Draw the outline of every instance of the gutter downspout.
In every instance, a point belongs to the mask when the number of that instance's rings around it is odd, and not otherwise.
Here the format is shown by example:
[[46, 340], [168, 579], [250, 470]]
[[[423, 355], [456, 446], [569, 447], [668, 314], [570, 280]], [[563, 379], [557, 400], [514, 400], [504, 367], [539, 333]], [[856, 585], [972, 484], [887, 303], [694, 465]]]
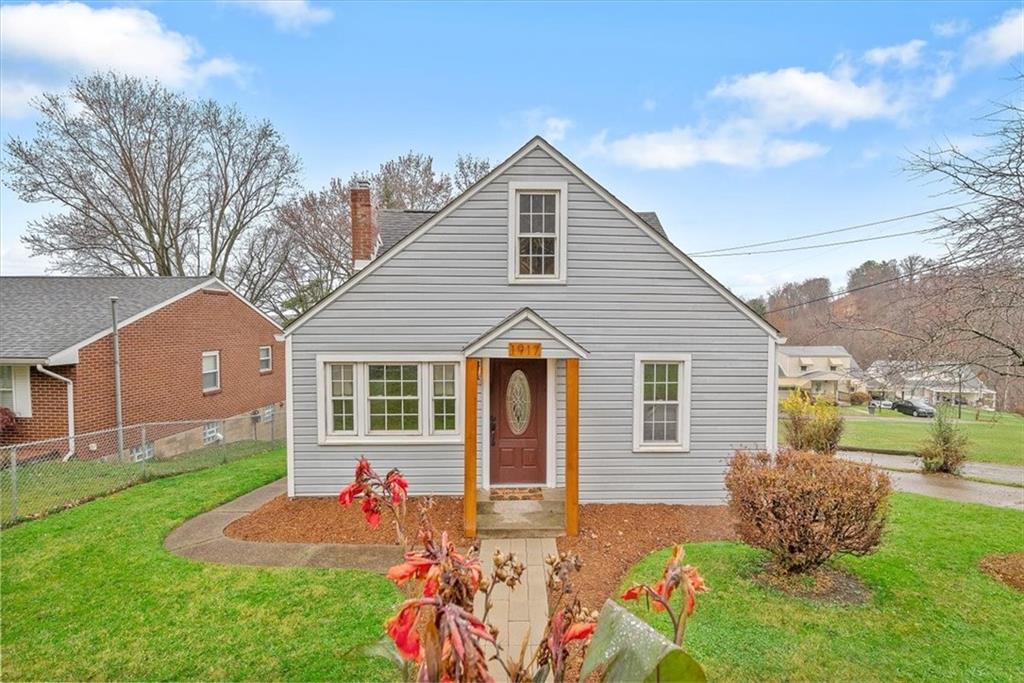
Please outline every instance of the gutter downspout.
[[67, 417], [68, 429], [69, 449], [62, 459], [65, 462], [71, 459], [75, 454], [75, 433], [74, 400], [74, 384], [72, 380], [47, 369], [41, 364], [37, 364], [36, 369], [41, 373], [50, 377], [57, 379], [66, 383], [67, 403]]

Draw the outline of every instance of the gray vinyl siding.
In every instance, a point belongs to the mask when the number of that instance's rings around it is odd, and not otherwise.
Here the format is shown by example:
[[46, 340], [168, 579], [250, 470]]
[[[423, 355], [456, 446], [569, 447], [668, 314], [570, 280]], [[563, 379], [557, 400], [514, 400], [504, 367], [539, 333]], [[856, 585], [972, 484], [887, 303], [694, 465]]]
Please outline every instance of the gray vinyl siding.
[[[296, 495], [333, 495], [349, 480], [356, 459], [365, 453], [381, 471], [397, 466], [407, 474], [415, 493], [462, 494], [463, 445], [435, 444], [321, 446], [317, 444], [315, 361], [316, 353], [455, 353], [525, 305], [591, 352], [580, 364], [580, 496], [582, 501], [661, 501], [685, 503], [721, 503], [724, 499], [723, 473], [735, 447], [764, 447], [768, 396], [768, 333], [547, 154], [536, 149], [294, 331], [292, 338], [294, 389], [294, 482]], [[568, 271], [565, 285], [509, 285], [507, 279], [508, 215], [507, 181], [532, 178], [568, 181]], [[687, 453], [633, 453], [632, 446], [634, 353], [659, 351], [692, 353], [691, 451]], [[558, 359], [556, 395], [557, 484], [564, 485], [565, 362]], [[477, 425], [480, 445], [485, 443], [484, 425]]]
[[[527, 319], [522, 321], [497, 336], [480, 349], [479, 355], [494, 357], [503, 357], [507, 354], [509, 342], [522, 341], [540, 342], [546, 353], [553, 354], [548, 357], [578, 357], [569, 349], [564, 344], [531, 320]], [[498, 352], [498, 356], [487, 352]]]

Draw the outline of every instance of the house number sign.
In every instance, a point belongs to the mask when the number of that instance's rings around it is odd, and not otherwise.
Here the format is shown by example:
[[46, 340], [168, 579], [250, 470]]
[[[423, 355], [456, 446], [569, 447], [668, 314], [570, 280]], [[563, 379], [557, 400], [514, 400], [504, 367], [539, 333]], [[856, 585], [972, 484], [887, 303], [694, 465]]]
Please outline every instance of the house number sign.
[[513, 358], [517, 357], [536, 358], [541, 357], [542, 349], [542, 344], [539, 342], [529, 342], [517, 341], [508, 343], [508, 356]]

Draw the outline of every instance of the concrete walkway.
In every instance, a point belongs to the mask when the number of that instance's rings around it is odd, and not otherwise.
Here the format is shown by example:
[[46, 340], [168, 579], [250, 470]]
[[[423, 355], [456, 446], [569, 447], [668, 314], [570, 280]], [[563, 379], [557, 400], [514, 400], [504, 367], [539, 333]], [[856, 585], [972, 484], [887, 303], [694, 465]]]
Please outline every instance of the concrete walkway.
[[[912, 457], [860, 452], [841, 451], [837, 454], [844, 459], [873, 465], [888, 470], [894, 489], [902, 491], [962, 502], [978, 503], [992, 506], [1013, 508], [1024, 511], [1024, 489], [1012, 486], [984, 483], [945, 475], [925, 474], [918, 471], [899, 471], [920, 467], [920, 460]], [[971, 471], [964, 470], [970, 476], [996, 478], [982, 474], [975, 474], [982, 463], [969, 463], [974, 466]], [[1010, 468], [1014, 467], [983, 464], [987, 467]], [[999, 476], [1009, 476], [1004, 472]]]
[[[968, 461], [961, 470], [964, 476], [982, 479], [995, 483], [1001, 483], [1024, 487], [1024, 466]], [[921, 458], [915, 456], [887, 454], [857, 451], [841, 451], [837, 454], [845, 459], [863, 463], [874, 464], [884, 469], [920, 471], [922, 464]]]
[[274, 543], [254, 542], [226, 537], [223, 532], [230, 523], [254, 511], [286, 491], [286, 480], [282, 479], [253, 491], [210, 511], [188, 520], [169, 534], [164, 543], [165, 548], [175, 554], [193, 559], [224, 564], [259, 566], [292, 566], [360, 569], [382, 573], [402, 559], [402, 551], [398, 546], [294, 543]]
[[[538, 646], [546, 628], [548, 617], [548, 606], [546, 584], [546, 567], [544, 559], [547, 555], [558, 555], [554, 538], [485, 539], [481, 542], [480, 557], [484, 573], [489, 574], [492, 566], [491, 559], [498, 548], [504, 553], [515, 553], [526, 566], [522, 583], [512, 590], [503, 585], [496, 586], [492, 594], [493, 606], [487, 620], [499, 630], [498, 640], [504, 650], [506, 658], [517, 658], [524, 638], [528, 641], [527, 657], [531, 656]], [[507, 680], [503, 669], [492, 661], [489, 669], [497, 681]], [[484, 609], [483, 595], [478, 593], [474, 607], [474, 613], [482, 616]]]

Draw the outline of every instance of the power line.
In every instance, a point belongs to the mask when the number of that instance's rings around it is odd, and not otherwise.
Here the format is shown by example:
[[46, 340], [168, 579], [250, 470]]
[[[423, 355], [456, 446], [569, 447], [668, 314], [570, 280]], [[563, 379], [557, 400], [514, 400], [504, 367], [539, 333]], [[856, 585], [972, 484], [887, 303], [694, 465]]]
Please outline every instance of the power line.
[[699, 258], [711, 258], [765, 254], [769, 254], [787, 252], [807, 250], [852, 244], [892, 238], [915, 234], [920, 234], [933, 231], [931, 227], [903, 232], [857, 239], [812, 245], [766, 250], [761, 250], [744, 252], [709, 254], [693, 254], [692, 256]]
[[941, 267], [954, 265], [971, 259], [968, 257], [960, 257], [962, 258], [946, 261], [940, 260], [930, 266], [926, 266], [912, 274], [902, 274], [873, 283], [856, 287], [843, 289], [825, 296], [820, 297], [778, 308], [766, 311], [765, 315], [781, 312], [840, 297], [852, 293], [887, 284], [903, 279], [912, 275], [916, 276], [921, 274]]
[[892, 223], [962, 207], [974, 202], [965, 202], [957, 204], [876, 221], [849, 226], [841, 228], [757, 243], [753, 243], [727, 248], [716, 249], [688, 254], [692, 256], [704, 256], [717, 253], [764, 246], [807, 239], [821, 236], [845, 232]]

